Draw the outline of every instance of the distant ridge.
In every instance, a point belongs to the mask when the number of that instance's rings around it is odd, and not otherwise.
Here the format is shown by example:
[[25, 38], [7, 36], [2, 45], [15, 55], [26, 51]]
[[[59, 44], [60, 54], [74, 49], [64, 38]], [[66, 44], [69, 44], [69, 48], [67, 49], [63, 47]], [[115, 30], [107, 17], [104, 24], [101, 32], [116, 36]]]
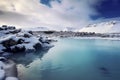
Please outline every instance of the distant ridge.
[[102, 20], [100, 21], [95, 24], [90, 24], [87, 26], [79, 30], [79, 32], [89, 32], [102, 33], [120, 33], [120, 18], [110, 18], [112, 19], [108, 19]]

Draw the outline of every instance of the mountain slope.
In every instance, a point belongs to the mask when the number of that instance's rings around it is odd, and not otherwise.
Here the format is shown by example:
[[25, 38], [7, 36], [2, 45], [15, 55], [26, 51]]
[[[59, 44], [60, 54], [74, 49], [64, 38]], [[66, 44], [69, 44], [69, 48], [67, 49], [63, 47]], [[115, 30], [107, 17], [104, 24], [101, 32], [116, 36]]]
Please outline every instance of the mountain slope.
[[62, 30], [65, 31], [76, 31], [76, 28], [70, 27], [66, 27]]
[[102, 33], [120, 33], [120, 21], [116, 20], [115, 22], [115, 20], [113, 21], [103, 22], [95, 24], [89, 25], [88, 26], [83, 28], [78, 31], [80, 32], [89, 32]]
[[32, 28], [28, 28], [24, 30], [26, 30], [39, 31], [46, 31], [50, 30], [46, 27], [36, 27]]

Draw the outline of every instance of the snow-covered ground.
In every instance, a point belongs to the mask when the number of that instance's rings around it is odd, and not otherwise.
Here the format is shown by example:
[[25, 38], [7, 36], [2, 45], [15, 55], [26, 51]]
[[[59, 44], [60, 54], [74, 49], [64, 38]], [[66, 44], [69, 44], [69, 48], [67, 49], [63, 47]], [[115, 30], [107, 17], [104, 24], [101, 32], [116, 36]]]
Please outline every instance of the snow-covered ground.
[[83, 28], [78, 31], [81, 32], [89, 32], [102, 33], [120, 33], [120, 20], [113, 20], [109, 21], [105, 22], [107, 21], [103, 22], [102, 22], [95, 24], [91, 24], [86, 27]]
[[27, 28], [23, 29], [28, 31], [30, 30], [35, 31], [49, 31], [50, 29], [46, 27], [36, 27], [32, 28]]
[[61, 31], [71, 31], [76, 32], [78, 30], [76, 28], [70, 27], [66, 27]]

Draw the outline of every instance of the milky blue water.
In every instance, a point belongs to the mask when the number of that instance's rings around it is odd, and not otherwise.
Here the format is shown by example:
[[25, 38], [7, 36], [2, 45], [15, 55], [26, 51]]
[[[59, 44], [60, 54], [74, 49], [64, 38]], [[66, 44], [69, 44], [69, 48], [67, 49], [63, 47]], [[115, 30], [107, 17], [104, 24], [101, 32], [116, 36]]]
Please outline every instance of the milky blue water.
[[81, 39], [70, 39], [65, 38], [67, 39], [59, 39], [58, 42], [54, 43], [55, 47], [51, 48], [41, 59], [38, 57], [29, 56], [29, 58], [25, 58], [24, 62], [28, 60], [28, 59], [32, 59], [30, 63], [25, 67], [24, 65], [20, 64], [18, 66], [19, 76], [20, 76], [22, 80], [120, 80], [120, 41], [101, 40], [97, 40]]

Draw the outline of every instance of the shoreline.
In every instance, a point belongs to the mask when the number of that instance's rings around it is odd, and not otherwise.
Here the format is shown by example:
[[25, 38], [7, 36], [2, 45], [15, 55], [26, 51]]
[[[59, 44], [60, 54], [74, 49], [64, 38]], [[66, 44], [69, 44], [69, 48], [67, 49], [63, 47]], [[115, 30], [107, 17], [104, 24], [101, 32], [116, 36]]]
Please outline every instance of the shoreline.
[[69, 38], [80, 39], [84, 39], [97, 40], [107, 40], [116, 41], [120, 41], [120, 38], [114, 38], [108, 37], [104, 38], [98, 37], [67, 37]]

